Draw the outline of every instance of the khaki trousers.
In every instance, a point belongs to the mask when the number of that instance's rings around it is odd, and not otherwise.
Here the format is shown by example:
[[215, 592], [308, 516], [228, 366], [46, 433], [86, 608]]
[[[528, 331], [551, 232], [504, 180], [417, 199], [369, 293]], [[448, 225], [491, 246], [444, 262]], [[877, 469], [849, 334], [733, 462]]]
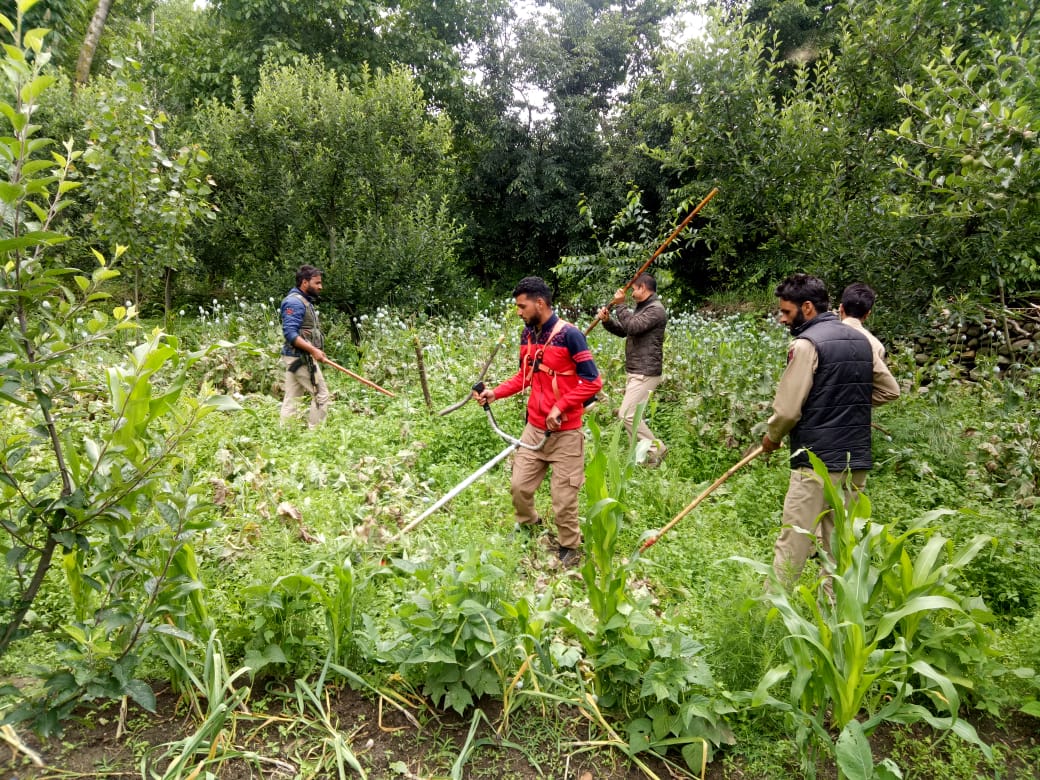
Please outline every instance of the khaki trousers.
[[[822, 481], [812, 469], [805, 467], [791, 470], [788, 490], [785, 498], [783, 512], [783, 528], [775, 544], [773, 568], [778, 579], [789, 589], [797, 582], [807, 559], [817, 543], [829, 554], [834, 527], [833, 512], [825, 500]], [[850, 506], [856, 496], [865, 486], [867, 470], [851, 471], [850, 485], [846, 488], [846, 482], [849, 472], [829, 472], [830, 481], [843, 492], [846, 507]], [[808, 533], [801, 533], [794, 529], [802, 529]]]
[[[579, 491], [584, 482], [584, 437], [581, 430], [553, 431], [543, 449], [536, 451], [520, 448], [515, 456], [511, 480], [511, 494], [517, 522], [521, 524], [535, 523], [538, 517], [535, 505], [535, 494], [551, 466], [551, 492], [552, 504], [560, 546], [577, 549], [581, 543], [578, 509]], [[520, 440], [525, 443], [536, 444], [542, 440], [545, 433], [528, 422]]]
[[[651, 393], [658, 387], [662, 380], [662, 376], [650, 376], [628, 373], [625, 393], [618, 414], [630, 436], [632, 432], [634, 419], [638, 405], [647, 402]], [[656, 437], [643, 419], [636, 430], [636, 435], [639, 440], [647, 440], [651, 442], [651, 446], [648, 451], [648, 455], [661, 456], [667, 449], [661, 441]]]
[[314, 428], [323, 423], [327, 415], [330, 395], [319, 364], [315, 366], [314, 381], [312, 382], [309, 368], [305, 362], [294, 372], [288, 371], [289, 367], [297, 358], [283, 355], [281, 359], [286, 368], [284, 380], [284, 395], [279, 419], [283, 425], [295, 416], [299, 398], [309, 394], [311, 400], [308, 421], [309, 428]]

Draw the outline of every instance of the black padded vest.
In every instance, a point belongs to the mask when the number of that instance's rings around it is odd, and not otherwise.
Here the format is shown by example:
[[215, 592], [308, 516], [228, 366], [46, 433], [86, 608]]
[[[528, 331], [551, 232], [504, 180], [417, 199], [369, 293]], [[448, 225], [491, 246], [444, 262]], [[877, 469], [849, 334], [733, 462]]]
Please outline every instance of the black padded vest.
[[806, 450], [810, 450], [820, 458], [830, 471], [871, 469], [871, 400], [873, 384], [873, 358], [869, 341], [863, 334], [844, 324], [831, 312], [823, 312], [797, 329], [792, 334], [811, 341], [816, 348], [818, 360], [812, 388], [802, 408], [802, 416], [790, 433], [791, 468], [810, 466]]

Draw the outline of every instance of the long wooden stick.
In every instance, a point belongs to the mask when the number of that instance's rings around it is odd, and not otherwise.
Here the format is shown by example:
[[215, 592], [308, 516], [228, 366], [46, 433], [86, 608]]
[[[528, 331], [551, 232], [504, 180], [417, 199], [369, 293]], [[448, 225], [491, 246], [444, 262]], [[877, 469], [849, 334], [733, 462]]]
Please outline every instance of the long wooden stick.
[[700, 494], [665, 526], [656, 534], [647, 539], [640, 547], [638, 551], [640, 554], [654, 544], [708, 496], [739, 470], [763, 453], [763, 446], [759, 445], [728, 470]]
[[[718, 187], [714, 187], [705, 197], [690, 213], [658, 248], [648, 260], [644, 263], [623, 288], [627, 292], [635, 282], [639, 275], [646, 271], [653, 262], [665, 249], [685, 228], [689, 223], [699, 212], [719, 191]], [[585, 331], [586, 337], [600, 320], [597, 316]], [[606, 304], [607, 309], [613, 306], [613, 300]]]
[[385, 389], [373, 382], [357, 374], [327, 358], [324, 363], [346, 374], [356, 380], [392, 398], [396, 397], [395, 394]]

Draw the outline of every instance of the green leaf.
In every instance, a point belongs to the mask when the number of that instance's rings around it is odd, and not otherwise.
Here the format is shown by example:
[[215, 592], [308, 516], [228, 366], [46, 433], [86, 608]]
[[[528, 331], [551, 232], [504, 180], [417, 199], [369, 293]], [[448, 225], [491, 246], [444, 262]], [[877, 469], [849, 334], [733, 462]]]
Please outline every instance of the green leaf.
[[903, 773], [897, 764], [890, 758], [886, 758], [874, 767], [874, 773], [875, 780], [903, 780]]
[[[42, 92], [55, 83], [55, 77], [50, 75], [40, 75], [35, 78], [29, 83], [23, 86], [20, 93], [23, 103], [35, 103]], [[40, 39], [42, 41], [42, 35]]]
[[784, 664], [768, 670], [759, 683], [752, 697], [752, 706], [761, 706], [773, 698], [769, 691], [775, 684], [789, 676], [792, 670], [792, 666], [788, 664]]
[[874, 766], [869, 742], [859, 721], [853, 719], [844, 727], [837, 740], [835, 747], [835, 753], [837, 762], [842, 774], [850, 780], [871, 780], [874, 774]]
[[[0, 180], [0, 200], [10, 205], [17, 203], [19, 199], [23, 197], [25, 192], [24, 186], [4, 180]], [[1, 251], [10, 251], [8, 250], [0, 250]]]
[[[44, 28], [34, 28], [25, 33], [23, 37], [23, 42], [25, 46], [31, 49], [38, 54], [42, 51], [44, 43], [44, 39], [51, 30]], [[20, 0], [19, 5], [22, 5]]]
[[223, 395], [214, 395], [209, 397], [204, 401], [203, 406], [223, 411], [242, 411], [241, 405], [229, 396]]
[[460, 685], [454, 685], [449, 688], [445, 697], [445, 704], [451, 706], [455, 711], [461, 715], [473, 704], [473, 698], [469, 691]]
[[124, 687], [124, 693], [128, 696], [143, 709], [149, 712], [155, 712], [156, 703], [155, 694], [149, 685], [140, 679], [135, 679], [128, 682]]
[[[698, 740], [684, 746], [681, 750], [681, 754], [689, 769], [698, 776], [702, 776], [702, 771], [706, 759], [711, 761], [711, 751], [709, 750], [707, 740]], [[705, 751], [709, 754], [705, 757]]]
[[887, 637], [899, 621], [905, 617], [921, 612], [933, 611], [943, 609], [948, 609], [959, 612], [963, 611], [958, 603], [945, 596], [919, 596], [911, 599], [899, 609], [886, 614], [879, 620], [875, 637], [875, 642]]

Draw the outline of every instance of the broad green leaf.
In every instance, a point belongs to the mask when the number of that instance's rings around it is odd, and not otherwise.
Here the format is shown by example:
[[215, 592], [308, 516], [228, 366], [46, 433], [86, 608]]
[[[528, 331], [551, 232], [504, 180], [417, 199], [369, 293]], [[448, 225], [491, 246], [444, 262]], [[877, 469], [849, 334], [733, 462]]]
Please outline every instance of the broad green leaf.
[[775, 684], [789, 676], [793, 668], [786, 664], [774, 667], [766, 672], [758, 684], [752, 698], [752, 706], [759, 707], [772, 697], [769, 691]]
[[852, 720], [844, 727], [835, 744], [835, 754], [837, 762], [842, 774], [850, 780], [871, 780], [874, 774], [873, 759], [869, 742], [860, 723], [856, 720]]
[[213, 395], [205, 399], [203, 406], [223, 411], [241, 411], [242, 407], [239, 403], [229, 396], [223, 395]]
[[959, 612], [963, 611], [958, 603], [945, 596], [920, 596], [911, 599], [899, 609], [892, 612], [887, 613], [879, 620], [875, 636], [875, 642], [879, 641], [889, 635], [901, 619], [915, 613], [947, 609]]
[[149, 685], [140, 679], [135, 679], [128, 682], [124, 687], [124, 692], [136, 703], [143, 709], [149, 712], [155, 712], [156, 703], [155, 694]]
[[451, 706], [455, 711], [461, 715], [473, 704], [473, 698], [469, 691], [460, 685], [455, 685], [450, 687], [445, 698], [445, 704]]
[[[20, 93], [23, 103], [35, 103], [42, 92], [55, 83], [55, 77], [48, 75], [40, 75], [35, 78], [29, 83], [23, 86]], [[47, 162], [48, 168], [51, 163]], [[42, 44], [42, 35], [40, 40]]]
[[876, 780], [903, 780], [904, 776], [898, 765], [890, 758], [885, 758], [874, 767], [875, 774], [874, 776]]
[[10, 44], [3, 44], [3, 47], [8, 56], [17, 64], [25, 64], [25, 57], [23, 51], [19, 48]]
[[[42, 51], [45, 37], [51, 31], [46, 28], [34, 28], [25, 33], [23, 39], [24, 44], [38, 54]], [[51, 83], [53, 83], [53, 77], [46, 77], [51, 79]]]
[[22, 167], [22, 174], [27, 177], [35, 174], [40, 171], [46, 170], [49, 171], [54, 167], [52, 161], [37, 159], [26, 162]]
[[[19, 199], [23, 197], [25, 192], [24, 186], [16, 183], [12, 183], [4, 180], [0, 180], [0, 200], [10, 205], [17, 203]], [[9, 249], [0, 249], [0, 251], [9, 251]], [[22, 245], [28, 246], [32, 242]]]
[[66, 236], [48, 231], [31, 231], [18, 237], [4, 239], [0, 239], [0, 253], [7, 252], [18, 249], [22, 249], [41, 244], [48, 244], [52, 245], [69, 240]]

